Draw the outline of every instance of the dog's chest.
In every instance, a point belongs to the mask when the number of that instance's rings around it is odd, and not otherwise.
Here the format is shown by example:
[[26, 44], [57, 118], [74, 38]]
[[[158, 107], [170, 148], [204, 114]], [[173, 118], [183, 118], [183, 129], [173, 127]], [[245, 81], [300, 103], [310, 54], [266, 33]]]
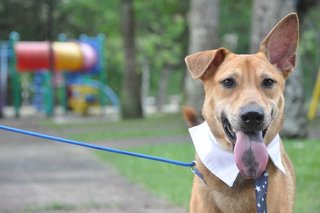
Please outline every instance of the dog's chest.
[[240, 193], [236, 191], [233, 193], [231, 192], [227, 193], [215, 191], [212, 191], [211, 193], [214, 200], [218, 208], [219, 209], [223, 211], [221, 212], [238, 212], [236, 213], [245, 212], [254, 212], [256, 211], [255, 202], [255, 198], [253, 193], [248, 194], [247, 192]]
[[235, 212], [239, 213], [244, 212], [256, 212], [255, 200], [255, 196], [254, 187], [247, 186], [251, 183], [243, 183], [235, 187], [230, 187], [218, 180], [217, 180], [216, 184], [210, 186], [203, 184], [201, 188], [204, 190], [198, 194], [203, 194], [202, 198], [205, 203], [204, 206], [208, 207], [210, 206], [216, 210], [214, 211], [206, 209], [204, 212], [226, 212], [230, 213]]

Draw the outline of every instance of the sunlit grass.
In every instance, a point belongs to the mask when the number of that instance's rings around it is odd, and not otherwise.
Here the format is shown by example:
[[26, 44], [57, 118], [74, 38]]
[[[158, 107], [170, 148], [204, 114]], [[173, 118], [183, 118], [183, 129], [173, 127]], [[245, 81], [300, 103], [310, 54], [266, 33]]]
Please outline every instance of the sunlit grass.
[[82, 132], [68, 133], [67, 134], [68, 137], [73, 139], [76, 140], [81, 140], [84, 138], [88, 141], [99, 141], [115, 139], [136, 138], [152, 137], [165, 136], [171, 136], [180, 135], [186, 132], [186, 129], [180, 128], [157, 129], [156, 128], [152, 129], [151, 129], [149, 128], [148, 130], [144, 129], [131, 129], [116, 131], [111, 131], [105, 130], [107, 131], [98, 130], [94, 131], [94, 130], [89, 131], [83, 130]]
[[304, 141], [291, 141], [286, 143], [285, 146], [288, 153], [292, 162], [293, 162], [296, 174], [296, 184], [297, 190], [296, 195], [295, 212], [299, 213], [300, 212], [320, 212], [320, 198], [319, 200], [320, 183], [319, 179], [320, 175], [320, 157], [319, 159], [320, 151], [320, 141], [312, 140], [306, 140]]
[[[120, 173], [128, 177], [130, 181], [141, 184], [147, 189], [156, 195], [163, 197], [175, 204], [180, 206], [187, 207], [189, 201], [192, 183], [193, 175], [189, 167], [181, 167], [153, 161], [118, 155], [112, 155], [99, 152], [95, 152], [99, 158], [106, 162], [110, 163], [120, 171]], [[173, 143], [171, 144], [153, 146], [148, 146], [132, 149], [130, 151], [138, 152], [171, 159], [187, 162], [193, 162], [194, 152], [192, 144]]]
[[[130, 159], [120, 156], [106, 155], [102, 153], [98, 153], [99, 157], [119, 169], [121, 173], [125, 175], [132, 181], [143, 185], [149, 190], [158, 195], [166, 198], [176, 204], [187, 208], [190, 195], [190, 191], [192, 183], [192, 175], [189, 169], [176, 167], [144, 160], [140, 159]], [[320, 141], [310, 140], [303, 141], [292, 141], [284, 143], [295, 168], [297, 181], [297, 187], [295, 207], [295, 212], [320, 212], [320, 200], [318, 195], [320, 188], [320, 181], [318, 181], [320, 176]], [[154, 147], [148, 147], [148, 146], [132, 149], [134, 151], [159, 156], [166, 156], [174, 159], [189, 160], [193, 159], [193, 155], [194, 151], [192, 146], [180, 144], [167, 144]]]
[[[100, 159], [113, 166], [131, 181], [142, 185], [148, 190], [157, 195], [165, 198], [172, 203], [183, 207], [187, 209], [191, 190], [193, 176], [190, 169], [147, 160], [101, 152], [94, 152]], [[76, 130], [80, 129], [84, 132], [79, 134], [70, 132], [69, 135], [74, 139], [78, 139], [84, 141], [95, 141], [103, 139], [122, 138], [139, 138], [168, 136], [188, 134], [180, 115], [171, 115], [149, 118], [145, 120], [139, 120], [103, 123], [88, 125], [68, 125], [68, 128]], [[285, 147], [294, 165], [296, 173], [297, 185], [295, 208], [295, 212], [320, 212], [320, 200], [318, 194], [320, 190], [320, 183], [319, 179], [320, 175], [320, 140], [285, 140]], [[181, 141], [169, 141], [169, 143], [153, 146], [149, 145], [145, 146], [131, 148], [130, 151], [163, 157], [188, 162], [193, 160], [194, 153], [194, 149], [191, 142], [187, 143], [181, 143]]]

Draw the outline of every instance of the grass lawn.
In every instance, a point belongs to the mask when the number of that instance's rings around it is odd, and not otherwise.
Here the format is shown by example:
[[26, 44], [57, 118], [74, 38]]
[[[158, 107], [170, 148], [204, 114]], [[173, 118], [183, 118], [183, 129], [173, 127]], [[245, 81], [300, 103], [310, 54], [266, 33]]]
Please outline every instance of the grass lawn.
[[[147, 160], [96, 151], [94, 153], [102, 160], [116, 168], [131, 181], [142, 185], [148, 190], [157, 195], [165, 198], [176, 205], [188, 208], [188, 205], [193, 176], [189, 168], [185, 168]], [[297, 192], [295, 208], [295, 212], [320, 212], [320, 200], [318, 194], [320, 190], [320, 160], [319, 156], [320, 152], [320, 140], [286, 140], [285, 147], [295, 167], [297, 179]], [[99, 125], [92, 124], [92, 128], [88, 127], [88, 133], [84, 124], [84, 134], [70, 135], [71, 138], [86, 141], [91, 141], [114, 138], [161, 137], [167, 134], [172, 135], [187, 134], [187, 132], [182, 120], [179, 115], [169, 115], [140, 120], [128, 121], [113, 123], [99, 123]], [[172, 143], [153, 146], [148, 145], [144, 146], [131, 148], [131, 151], [168, 158], [176, 160], [189, 162], [193, 160], [194, 152], [193, 146], [190, 139], [190, 143], [182, 143], [178, 141], [172, 141]], [[67, 128], [82, 128], [81, 124], [78, 126], [73, 124]], [[95, 127], [103, 127], [103, 132]], [[99, 132], [98, 136], [89, 136], [95, 134]], [[144, 133], [149, 130], [148, 134], [142, 134]], [[88, 134], [89, 131], [93, 131], [93, 133]]]
[[75, 140], [83, 140], [91, 142], [102, 141], [114, 139], [135, 138], [157, 137], [160, 136], [173, 136], [177, 135], [186, 134], [187, 130], [181, 115], [179, 114], [160, 114], [151, 117], [147, 119], [137, 119], [115, 122], [106, 122], [100, 121], [96, 122], [92, 121], [80, 123], [74, 123], [56, 124], [50, 121], [50, 122], [47, 121], [42, 124], [52, 128], [57, 129], [62, 131], [67, 129], [65, 134], [66, 136]]
[[285, 145], [288, 154], [294, 165], [296, 176], [297, 181], [296, 185], [297, 187], [295, 208], [295, 212], [306, 212], [311, 213], [316, 212], [320, 212], [320, 201], [319, 197], [320, 187], [320, 180], [319, 182], [320, 174], [320, 160], [319, 156], [320, 152], [320, 140], [311, 140], [299, 141], [288, 141]]
[[[192, 175], [189, 169], [172, 166], [139, 159], [127, 159], [121, 156], [112, 156], [96, 152], [100, 159], [112, 164], [119, 169], [121, 173], [128, 177], [132, 181], [143, 185], [149, 190], [158, 195], [166, 198], [176, 204], [187, 208], [190, 195], [190, 191], [192, 183]], [[286, 149], [295, 167], [297, 179], [297, 194], [296, 199], [295, 212], [320, 212], [320, 200], [318, 194], [320, 190], [320, 159], [318, 155], [320, 152], [320, 141], [309, 141], [291, 141], [286, 143]], [[170, 144], [156, 147], [146, 146], [130, 150], [133, 151], [159, 156], [163, 156], [175, 159], [189, 161], [192, 159], [194, 151], [192, 146], [180, 144]]]
[[[180, 206], [187, 207], [190, 196], [193, 175], [190, 169], [186, 167], [181, 167], [148, 160], [116, 155], [110, 155], [100, 152], [95, 152], [99, 158], [111, 164], [119, 170], [124, 175], [128, 177], [130, 181], [141, 184], [147, 189], [156, 195], [163, 197], [175, 204]], [[130, 151], [149, 154], [186, 162], [189, 162], [193, 160], [194, 152], [192, 145], [177, 144], [173, 143], [168, 145], [146, 146], [138, 148], [130, 149]]]

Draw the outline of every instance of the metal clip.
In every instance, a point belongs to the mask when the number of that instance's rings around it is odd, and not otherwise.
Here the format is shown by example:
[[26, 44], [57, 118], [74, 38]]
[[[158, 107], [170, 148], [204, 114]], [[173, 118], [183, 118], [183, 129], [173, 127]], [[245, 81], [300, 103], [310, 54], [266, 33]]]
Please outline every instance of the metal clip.
[[202, 175], [196, 167], [196, 161], [192, 161], [194, 162], [194, 166], [191, 167], [191, 169], [192, 173], [193, 173], [199, 177], [203, 182], [204, 183], [206, 184], [206, 182]]

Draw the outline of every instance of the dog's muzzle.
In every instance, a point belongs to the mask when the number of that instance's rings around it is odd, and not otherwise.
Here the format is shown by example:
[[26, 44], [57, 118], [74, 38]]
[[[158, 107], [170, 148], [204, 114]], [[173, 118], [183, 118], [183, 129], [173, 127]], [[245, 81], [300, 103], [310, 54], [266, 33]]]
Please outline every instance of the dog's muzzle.
[[240, 129], [245, 132], [258, 131], [259, 131], [263, 130], [263, 126], [265, 118], [263, 109], [259, 106], [255, 105], [251, 105], [243, 107], [242, 107], [239, 114], [241, 122]]
[[249, 105], [241, 108], [240, 109], [238, 120], [237, 124], [231, 124], [225, 115], [223, 114], [221, 119], [225, 133], [233, 145], [234, 147], [234, 155], [235, 161], [240, 172], [243, 177], [248, 178], [252, 178], [254, 179], [261, 176], [262, 173], [266, 168], [268, 160], [268, 154], [266, 146], [264, 142], [264, 137], [267, 130], [267, 126], [265, 120], [265, 115], [263, 110], [260, 106], [254, 105]]

